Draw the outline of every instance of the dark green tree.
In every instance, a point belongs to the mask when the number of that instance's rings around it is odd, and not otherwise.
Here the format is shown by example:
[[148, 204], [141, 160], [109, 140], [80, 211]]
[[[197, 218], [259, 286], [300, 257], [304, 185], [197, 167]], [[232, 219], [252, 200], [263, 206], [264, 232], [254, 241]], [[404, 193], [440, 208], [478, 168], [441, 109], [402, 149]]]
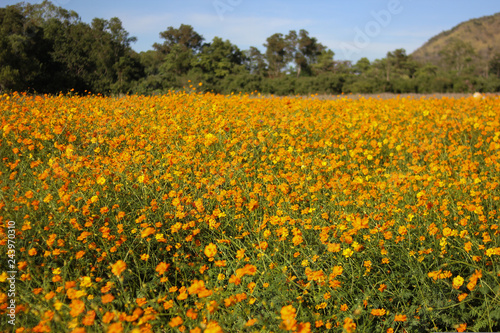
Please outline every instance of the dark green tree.
[[195, 56], [202, 48], [203, 37], [194, 31], [193, 26], [181, 24], [179, 28], [168, 27], [168, 29], [160, 33], [160, 37], [165, 40], [162, 44], [154, 43], [153, 48], [163, 56], [161, 70], [164, 74], [168, 73], [172, 73], [178, 76], [185, 74], [193, 67], [193, 63]]
[[196, 62], [196, 66], [200, 68], [207, 76], [210, 80], [223, 78], [228, 75], [244, 71], [243, 63], [244, 59], [244, 55], [237, 46], [233, 45], [229, 40], [224, 41], [218, 37], [214, 37], [211, 43], [205, 44], [202, 48], [201, 52], [197, 55]]
[[42, 73], [40, 69], [43, 65], [42, 58], [47, 58], [47, 56], [38, 57], [43, 48], [42, 44], [43, 40], [43, 31], [24, 16], [23, 9], [20, 4], [12, 6], [8, 6], [0, 9], [0, 91], [9, 90], [20, 90], [35, 89], [39, 88], [37, 82]]
[[166, 31], [160, 32], [160, 37], [165, 40], [162, 44], [155, 43], [153, 46], [156, 50], [164, 54], [167, 54], [171, 52], [173, 47], [177, 44], [184, 51], [189, 50], [193, 52], [201, 51], [202, 43], [204, 38], [196, 32], [194, 31], [193, 27], [189, 25], [181, 24], [179, 28], [168, 27]]

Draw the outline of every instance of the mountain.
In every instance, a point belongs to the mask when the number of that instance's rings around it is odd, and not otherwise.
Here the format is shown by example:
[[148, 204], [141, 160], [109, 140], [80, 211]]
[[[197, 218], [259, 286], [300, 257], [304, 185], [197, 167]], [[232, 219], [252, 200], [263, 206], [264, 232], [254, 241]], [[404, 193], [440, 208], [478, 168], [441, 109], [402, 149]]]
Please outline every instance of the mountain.
[[433, 37], [422, 46], [412, 53], [413, 58], [418, 61], [429, 62], [438, 66], [443, 65], [444, 57], [443, 53], [450, 49], [453, 44], [465, 46], [467, 44], [472, 47], [475, 54], [471, 58], [480, 67], [486, 68], [488, 63], [496, 54], [500, 54], [500, 12], [493, 15], [469, 20], [461, 23], [449, 30], [443, 32]]

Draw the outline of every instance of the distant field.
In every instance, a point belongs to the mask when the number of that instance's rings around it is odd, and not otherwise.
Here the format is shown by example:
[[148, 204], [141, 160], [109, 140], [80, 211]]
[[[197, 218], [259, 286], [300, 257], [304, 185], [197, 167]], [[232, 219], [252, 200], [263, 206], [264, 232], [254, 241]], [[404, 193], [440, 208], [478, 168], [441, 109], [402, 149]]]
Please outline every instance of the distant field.
[[[413, 94], [403, 94], [383, 93], [378, 94], [350, 94], [328, 95], [320, 94], [296, 96], [287, 96], [290, 97], [311, 98], [315, 98], [321, 100], [333, 100], [345, 98], [352, 99], [368, 98], [379, 99], [386, 99], [409, 98], [419, 99], [422, 98], [435, 98], [439, 99], [444, 98], [452, 98], [456, 99], [463, 98], [468, 98], [473, 96], [473, 94], [467, 93], [445, 93], [423, 94], [411, 93]], [[499, 95], [496, 93], [485, 93], [481, 95], [487, 97], [491, 97], [493, 98]], [[270, 95], [260, 95], [258, 96], [267, 97], [279, 98], [281, 97]]]
[[1, 261], [0, 280], [0, 331], [35, 332], [363, 332], [500, 331], [500, 204], [500, 99], [496, 96], [475, 99], [469, 95], [435, 95], [424, 98], [396, 98], [392, 95], [301, 98], [258, 98], [254, 96], [172, 93], [162, 96], [105, 97], [0, 95], [0, 232]]

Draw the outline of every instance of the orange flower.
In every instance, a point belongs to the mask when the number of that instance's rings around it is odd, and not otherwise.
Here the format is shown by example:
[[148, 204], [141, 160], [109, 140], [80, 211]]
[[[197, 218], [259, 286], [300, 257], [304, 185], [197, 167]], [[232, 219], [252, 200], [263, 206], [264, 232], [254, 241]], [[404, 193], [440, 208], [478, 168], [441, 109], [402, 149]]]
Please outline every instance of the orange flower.
[[163, 262], [162, 262], [157, 265], [156, 270], [159, 274], [159, 275], [163, 275], [168, 269], [170, 265]]
[[296, 315], [296, 309], [291, 305], [290, 305], [282, 307], [281, 312], [282, 325], [283, 329], [288, 330], [294, 330], [296, 326], [296, 322], [297, 323], [295, 319]]
[[396, 315], [394, 319], [394, 321], [399, 322], [405, 322], [407, 320], [407, 316], [406, 315], [402, 315], [402, 314], [400, 315]]
[[249, 327], [254, 325], [257, 321], [258, 320], [254, 318], [249, 320], [245, 323], [245, 327]]
[[119, 277], [126, 268], [127, 266], [125, 262], [121, 260], [119, 260], [114, 264], [112, 266], [112, 273], [117, 276]]
[[335, 266], [332, 268], [332, 272], [329, 277], [331, 278], [329, 279], [333, 279], [335, 278], [343, 273], [343, 267], [341, 266]]
[[145, 298], [138, 298], [136, 299], [136, 303], [137, 303], [139, 307], [141, 307], [147, 303], [147, 299]]
[[204, 333], [223, 333], [223, 332], [222, 328], [218, 325], [218, 323], [214, 321], [210, 321], [207, 326], [207, 327], [204, 331]]
[[356, 325], [354, 321], [349, 317], [348, 317], [344, 319], [344, 321], [343, 328], [345, 329], [347, 333], [350, 333], [355, 332], [356, 328]]
[[241, 249], [237, 251], [237, 253], [236, 258], [241, 260], [242, 259], [244, 258], [245, 252], [247, 250], [243, 249]]
[[382, 308], [383, 309], [372, 309], [371, 314], [375, 316], [382, 316], [386, 314], [386, 310]]
[[188, 309], [186, 313], [186, 315], [187, 317], [193, 319], [191, 320], [195, 320], [197, 318], [198, 314], [195, 310], [191, 309]]
[[90, 310], [90, 312], [89, 310], [83, 319], [82, 322], [85, 326], [90, 326], [94, 324], [94, 319], [95, 321], [96, 312], [93, 310]]
[[105, 304], [112, 302], [114, 300], [114, 296], [111, 294], [107, 294], [101, 297], [101, 299], [102, 303]]
[[69, 333], [86, 333], [86, 332], [85, 328], [79, 327], [78, 327], [74, 329]]
[[107, 324], [111, 322], [114, 318], [114, 313], [110, 312], [106, 312], [103, 317], [102, 321]]
[[241, 279], [235, 275], [232, 275], [229, 279], [228, 283], [234, 283], [232, 284], [239, 285], [241, 283]]
[[188, 293], [191, 295], [192, 294], [197, 294], [201, 292], [202, 291], [206, 290], [205, 286], [205, 282], [202, 280], [194, 280], [192, 284], [188, 289]]
[[76, 317], [80, 314], [85, 310], [85, 306], [84, 302], [77, 299], [73, 299], [70, 305], [71, 309], [70, 314], [72, 317]]
[[309, 333], [312, 331], [310, 330], [311, 324], [308, 322], [304, 323], [299, 323], [295, 332], [300, 333]]
[[155, 233], [155, 229], [151, 227], [149, 227], [145, 229], [141, 232], [141, 238], [145, 238]]
[[236, 270], [236, 276], [239, 278], [243, 277], [245, 275], [254, 275], [256, 272], [256, 266], [248, 264], [247, 263], [244, 267]]
[[116, 322], [118, 323], [114, 323], [109, 326], [108, 329], [107, 333], [122, 333], [123, 331], [123, 327], [121, 322]]
[[181, 317], [179, 316], [175, 316], [177, 317], [172, 318], [169, 323], [169, 326], [174, 327], [176, 327], [182, 325], [183, 321]]
[[210, 258], [214, 257], [217, 253], [217, 246], [215, 244], [211, 243], [205, 247], [204, 252], [205, 255]]
[[56, 294], [52, 291], [48, 293], [43, 297], [47, 300], [48, 300], [52, 299], [55, 295]]

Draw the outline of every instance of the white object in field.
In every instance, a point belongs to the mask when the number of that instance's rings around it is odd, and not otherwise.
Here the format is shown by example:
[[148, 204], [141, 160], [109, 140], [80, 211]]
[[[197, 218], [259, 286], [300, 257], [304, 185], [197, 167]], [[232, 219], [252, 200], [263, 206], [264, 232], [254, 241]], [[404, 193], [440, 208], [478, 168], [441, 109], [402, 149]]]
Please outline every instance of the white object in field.
[[479, 92], [475, 92], [473, 96], [475, 99], [480, 99], [484, 98], [483, 94], [482, 94]]

